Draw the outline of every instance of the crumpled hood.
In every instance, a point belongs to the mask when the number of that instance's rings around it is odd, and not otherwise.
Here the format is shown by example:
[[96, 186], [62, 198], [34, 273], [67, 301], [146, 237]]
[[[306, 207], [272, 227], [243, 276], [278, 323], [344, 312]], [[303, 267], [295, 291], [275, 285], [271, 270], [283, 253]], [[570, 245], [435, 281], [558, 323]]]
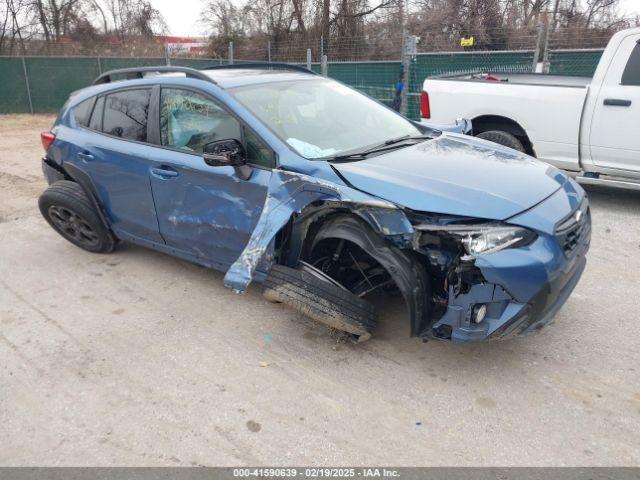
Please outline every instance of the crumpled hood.
[[333, 167], [356, 188], [413, 210], [500, 220], [506, 219], [532, 207], [558, 190], [568, 178], [556, 168], [514, 150], [479, 139], [457, 134], [443, 133], [440, 137], [361, 161], [346, 163], [332, 163]]

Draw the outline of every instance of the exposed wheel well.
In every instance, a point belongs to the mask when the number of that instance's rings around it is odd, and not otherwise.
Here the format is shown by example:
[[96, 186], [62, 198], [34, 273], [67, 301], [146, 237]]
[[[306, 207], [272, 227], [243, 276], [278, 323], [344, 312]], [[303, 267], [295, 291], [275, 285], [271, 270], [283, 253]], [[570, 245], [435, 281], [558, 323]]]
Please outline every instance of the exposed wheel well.
[[535, 151], [533, 145], [524, 129], [515, 121], [506, 117], [495, 115], [484, 115], [474, 118], [472, 121], [474, 135], [484, 132], [494, 130], [498, 130], [507, 132], [515, 136], [522, 144], [527, 154], [535, 156]]
[[[430, 281], [425, 268], [414, 257], [412, 252], [400, 249], [386, 241], [383, 236], [376, 232], [363, 220], [352, 214], [346, 213], [337, 213], [312, 221], [305, 233], [299, 259], [309, 259], [316, 248], [324, 248], [326, 252], [333, 251], [342, 239], [355, 247], [353, 265], [363, 262], [359, 266], [371, 268], [367, 272], [377, 275], [382, 289], [399, 290], [406, 302], [411, 325], [411, 334], [415, 336], [423, 332], [430, 325], [431, 297]], [[358, 286], [357, 294], [365, 293], [367, 285], [351, 283], [350, 287]], [[378, 266], [384, 271], [375, 270]], [[323, 260], [318, 257], [314, 260]], [[319, 261], [318, 267], [322, 268]]]

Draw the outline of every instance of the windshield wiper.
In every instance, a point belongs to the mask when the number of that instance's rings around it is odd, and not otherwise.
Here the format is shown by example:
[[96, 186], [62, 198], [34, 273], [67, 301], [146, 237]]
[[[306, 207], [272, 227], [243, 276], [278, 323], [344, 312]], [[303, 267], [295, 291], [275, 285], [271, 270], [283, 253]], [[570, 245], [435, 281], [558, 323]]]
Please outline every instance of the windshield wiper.
[[379, 145], [370, 148], [360, 152], [354, 152], [349, 154], [334, 156], [329, 160], [336, 161], [343, 161], [362, 160], [373, 154], [394, 150], [409, 145], [403, 145], [404, 141], [423, 140], [432, 139], [432, 136], [424, 135], [417, 135], [415, 136], [405, 135], [397, 138], [390, 139]]

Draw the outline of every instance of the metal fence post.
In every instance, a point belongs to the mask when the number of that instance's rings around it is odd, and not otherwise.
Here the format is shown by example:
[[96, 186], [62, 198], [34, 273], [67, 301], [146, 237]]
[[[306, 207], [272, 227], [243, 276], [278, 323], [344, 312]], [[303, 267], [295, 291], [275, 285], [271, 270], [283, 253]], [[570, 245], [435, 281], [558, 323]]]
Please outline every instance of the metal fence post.
[[307, 51], [307, 69], [311, 70], [312, 56], [312, 52], [310, 48], [308, 48]]
[[323, 54], [321, 57], [321, 75], [325, 77], [328, 77], [328, 67], [327, 56]]
[[167, 44], [165, 44], [165, 63], [168, 67], [169, 66], [171, 65], [170, 56], [170, 52], [169, 45]]
[[102, 71], [102, 66], [101, 57], [99, 56], [97, 57], [96, 57], [98, 69], [99, 74], [100, 76], [103, 72]]
[[406, 116], [408, 112], [408, 102], [410, 81], [411, 77], [410, 75], [411, 59], [416, 54], [417, 44], [417, 37], [405, 33], [403, 37], [401, 62], [402, 66], [402, 76], [401, 81], [403, 85], [400, 94], [400, 108], [399, 110], [401, 114]]
[[403, 31], [401, 53], [401, 76], [400, 81], [401, 85], [400, 96], [400, 102], [399, 111], [402, 115], [406, 115], [407, 111], [407, 84], [409, 63], [407, 39], [408, 39], [408, 35]]
[[229, 42], [228, 51], [228, 63], [231, 65], [235, 64], [234, 63], [234, 59], [233, 42], [231, 41]]
[[25, 82], [27, 93], [29, 105], [30, 113], [33, 114], [34, 110], [32, 100], [30, 85], [28, 77], [25, 59], [24, 55], [20, 58], [22, 59], [22, 63], [25, 80]]
[[271, 42], [272, 41], [268, 40], [267, 45], [267, 54], [268, 62], [271, 63]]
[[545, 41], [543, 59], [543, 73], [549, 73], [550, 69], [549, 52], [550, 54], [550, 37], [555, 33], [556, 23], [556, 18], [559, 7], [559, 0], [555, 0], [555, 4], [553, 14], [551, 21], [551, 25], [549, 25], [548, 19], [547, 21]]
[[542, 38], [544, 29], [544, 25], [541, 23], [537, 23], [536, 43], [534, 55], [532, 67], [532, 73], [536, 73], [537, 67], [538, 62], [540, 57], [540, 52], [542, 44]]

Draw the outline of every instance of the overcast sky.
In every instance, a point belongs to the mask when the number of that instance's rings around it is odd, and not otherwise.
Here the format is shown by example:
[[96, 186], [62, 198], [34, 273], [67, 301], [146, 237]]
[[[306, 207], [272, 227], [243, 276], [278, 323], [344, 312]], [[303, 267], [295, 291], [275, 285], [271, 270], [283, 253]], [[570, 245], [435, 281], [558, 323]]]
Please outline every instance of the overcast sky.
[[[199, 36], [203, 34], [202, 28], [197, 22], [205, 0], [151, 0], [151, 3], [162, 13], [168, 24], [171, 35], [182, 36]], [[621, 13], [633, 15], [640, 15], [640, 0], [620, 0], [620, 9]], [[234, 0], [234, 3], [240, 3], [240, 0]]]

